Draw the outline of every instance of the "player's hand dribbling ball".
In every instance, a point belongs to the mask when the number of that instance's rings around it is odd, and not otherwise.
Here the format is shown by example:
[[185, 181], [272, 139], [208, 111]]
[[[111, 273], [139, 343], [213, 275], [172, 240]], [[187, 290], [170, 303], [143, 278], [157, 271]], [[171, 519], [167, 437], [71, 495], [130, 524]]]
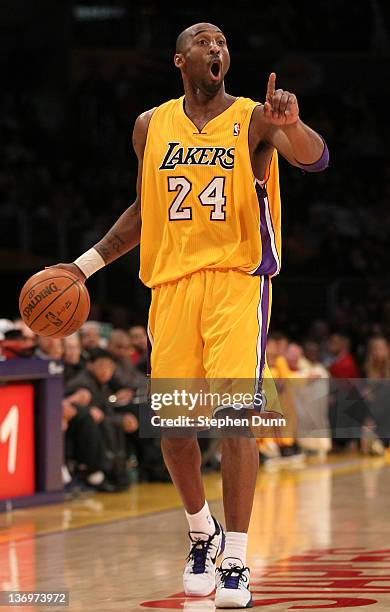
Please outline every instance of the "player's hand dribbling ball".
[[89, 314], [90, 306], [90, 300], [88, 292], [82, 280], [81, 270], [77, 275], [70, 271], [72, 266], [76, 268], [73, 263], [63, 267], [57, 266], [48, 268], [30, 277], [22, 288], [19, 299], [19, 308], [22, 319], [30, 329], [39, 335], [55, 338], [62, 338], [70, 335], [78, 330], [86, 320]]

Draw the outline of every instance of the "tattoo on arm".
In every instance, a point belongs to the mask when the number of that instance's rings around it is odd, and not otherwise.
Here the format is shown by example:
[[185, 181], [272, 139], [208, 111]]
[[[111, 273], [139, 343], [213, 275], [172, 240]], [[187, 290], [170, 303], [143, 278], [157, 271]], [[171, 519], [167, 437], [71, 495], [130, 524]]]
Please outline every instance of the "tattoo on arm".
[[117, 233], [109, 234], [103, 238], [97, 246], [97, 249], [106, 261], [110, 261], [113, 255], [120, 256], [125, 250], [123, 246], [125, 242]]
[[121, 248], [124, 244], [124, 240], [116, 233], [115, 233], [111, 236], [107, 236], [107, 241], [110, 245], [114, 251], [115, 251], [119, 254], [121, 254], [122, 250]]
[[115, 260], [139, 244], [140, 240], [141, 219], [139, 205], [137, 201], [125, 211], [111, 229], [107, 233], [94, 247], [101, 255], [107, 264]]
[[107, 264], [108, 260], [109, 262], [110, 255], [110, 251], [107, 247], [102, 244], [103, 241], [101, 241], [100, 244], [95, 246], [95, 248], [103, 258]]

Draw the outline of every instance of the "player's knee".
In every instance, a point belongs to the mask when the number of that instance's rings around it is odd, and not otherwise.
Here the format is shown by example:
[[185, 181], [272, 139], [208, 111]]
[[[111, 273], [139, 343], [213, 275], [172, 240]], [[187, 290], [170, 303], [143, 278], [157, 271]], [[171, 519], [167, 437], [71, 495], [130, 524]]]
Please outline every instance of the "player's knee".
[[161, 439], [161, 445], [164, 455], [169, 455], [174, 459], [180, 461], [180, 456], [190, 451], [193, 451], [194, 448], [198, 447], [198, 443], [195, 437], [177, 437], [163, 436]]
[[232, 454], [238, 453], [242, 450], [246, 450], [250, 446], [256, 446], [256, 441], [253, 437], [249, 437], [240, 435], [236, 437], [225, 437], [221, 439], [222, 449], [222, 453], [234, 453]]

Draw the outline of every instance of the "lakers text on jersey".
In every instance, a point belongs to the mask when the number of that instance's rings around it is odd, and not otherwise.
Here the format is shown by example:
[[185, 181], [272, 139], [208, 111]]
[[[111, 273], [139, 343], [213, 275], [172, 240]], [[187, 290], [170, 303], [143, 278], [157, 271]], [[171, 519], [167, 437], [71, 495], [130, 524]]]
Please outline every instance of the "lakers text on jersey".
[[246, 98], [237, 98], [228, 109], [208, 122], [200, 133], [184, 111], [184, 97], [163, 104], [155, 110], [150, 121], [143, 163], [141, 206], [142, 210], [141, 257], [140, 277], [145, 284], [152, 287], [175, 280], [203, 269], [234, 269], [250, 274], [274, 276], [280, 270], [280, 203], [277, 152], [274, 152], [266, 180], [261, 183], [255, 179], [252, 169], [248, 145], [248, 133], [252, 112], [258, 103]]

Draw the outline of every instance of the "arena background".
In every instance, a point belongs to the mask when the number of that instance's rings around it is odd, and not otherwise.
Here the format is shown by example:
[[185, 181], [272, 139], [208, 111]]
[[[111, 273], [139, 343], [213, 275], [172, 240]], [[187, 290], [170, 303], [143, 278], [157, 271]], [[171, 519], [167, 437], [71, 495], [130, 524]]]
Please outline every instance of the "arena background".
[[[65, 339], [37, 337], [18, 319], [18, 292], [28, 277], [49, 264], [70, 262], [94, 244], [135, 197], [136, 161], [130, 139], [136, 115], [182, 93], [180, 77], [172, 62], [176, 36], [185, 26], [204, 20], [216, 23], [226, 32], [232, 60], [226, 83], [228, 92], [264, 101], [269, 72], [277, 72], [277, 85], [298, 95], [302, 119], [323, 135], [330, 148], [330, 167], [321, 174], [305, 174], [281, 160], [283, 252], [281, 275], [274, 279], [271, 332], [266, 355], [291, 425], [288, 437], [256, 437], [260, 463], [248, 547], [255, 607], [314, 608], [313, 600], [321, 602], [320, 609], [390, 610], [388, 498], [390, 494], [390, 288], [389, 281], [390, 185], [388, 99], [388, 70], [390, 55], [390, 3], [380, 0], [341, 3], [337, 0], [248, 2], [163, 2], [34, 0], [3, 0], [0, 4], [0, 277], [0, 607], [19, 591], [69, 591], [71, 610], [195, 609], [180, 592], [188, 526], [181, 503], [164, 465], [158, 438], [142, 436], [142, 419], [148, 418], [147, 341], [145, 328], [150, 294], [138, 279], [139, 252], [133, 251], [87, 281], [92, 301], [90, 320], [78, 333]], [[221, 441], [213, 434], [200, 440], [203, 478], [213, 514], [221, 517]], [[196, 609], [215, 609], [212, 598]]]
[[[390, 169], [387, 151], [389, 128], [386, 108], [387, 72], [390, 52], [387, 3], [376, 0], [341, 5], [334, 0], [292, 3], [282, 0], [265, 3], [240, 2], [235, 8], [216, 3], [100, 2], [64, 2], [16, 0], [2, 2], [0, 20], [1, 67], [0, 120], [0, 260], [2, 280], [1, 317], [16, 317], [18, 290], [29, 275], [46, 265], [61, 261], [71, 261], [95, 242], [134, 198], [136, 159], [131, 147], [131, 131], [137, 114], [181, 93], [180, 77], [172, 62], [175, 37], [182, 28], [201, 19], [218, 23], [227, 35], [232, 61], [226, 83], [228, 92], [264, 101], [268, 73], [275, 69], [279, 86], [297, 93], [302, 118], [326, 137], [332, 158], [327, 173], [302, 176], [300, 171], [281, 161], [284, 248], [282, 274], [274, 283], [272, 327], [301, 339], [315, 319], [325, 319], [332, 327], [350, 334], [356, 350], [379, 325], [384, 333], [390, 333], [390, 294], [388, 280], [390, 214], [388, 204], [390, 193]], [[133, 252], [87, 282], [93, 301], [91, 318], [108, 321], [122, 327], [146, 321], [149, 295], [138, 279], [138, 252]]]

